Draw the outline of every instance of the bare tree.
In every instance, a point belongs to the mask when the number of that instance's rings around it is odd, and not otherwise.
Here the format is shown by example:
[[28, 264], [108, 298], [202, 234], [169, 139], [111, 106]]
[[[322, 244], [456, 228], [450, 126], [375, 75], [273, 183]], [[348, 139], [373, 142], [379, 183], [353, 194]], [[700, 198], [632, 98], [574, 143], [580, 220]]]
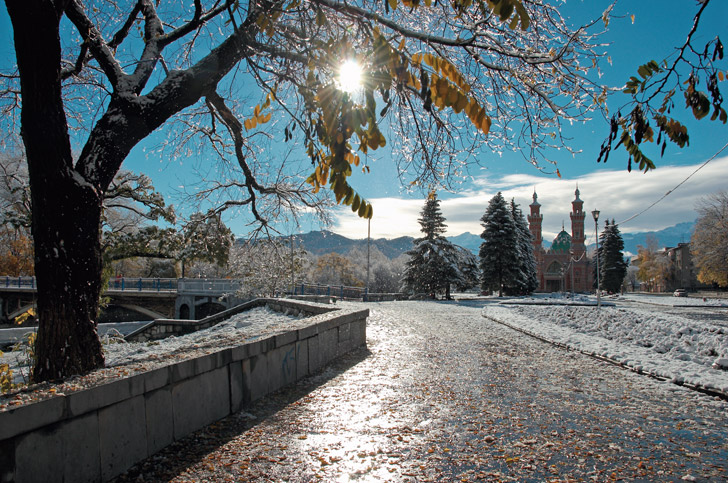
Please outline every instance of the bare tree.
[[648, 234], [645, 245], [638, 245], [638, 256], [637, 260], [638, 266], [637, 279], [646, 284], [647, 291], [655, 291], [664, 290], [670, 274], [670, 260], [665, 254], [664, 250], [660, 250], [658, 239]]
[[242, 279], [243, 285], [238, 295], [244, 298], [250, 298], [264, 296], [273, 296], [279, 291], [292, 289], [291, 283], [301, 281], [309, 266], [308, 255], [306, 251], [300, 247], [292, 246], [282, 238], [251, 239], [242, 244], [236, 245], [231, 251], [230, 259], [228, 264], [229, 274], [233, 277]]
[[28, 177], [27, 166], [23, 157], [16, 153], [8, 153], [0, 157], [0, 223], [7, 228], [24, 231], [23, 235], [28, 235], [30, 224], [30, 192], [28, 184]]
[[[266, 199], [273, 199], [271, 207], [314, 209], [318, 190], [329, 186], [336, 199], [364, 217], [372, 217], [373, 209], [347, 182], [353, 169], [368, 169], [364, 156], [389, 143], [402, 150], [402, 172], [416, 184], [447, 183], [483, 149], [522, 149], [529, 162], [550, 161], [547, 148], [562, 145], [560, 122], [583, 118], [598, 108], [602, 89], [587, 78], [589, 70], [599, 65], [593, 33], [600, 21], [572, 30], [550, 3], [533, 0], [422, 2], [418, 0], [342, 2], [336, 0], [234, 1], [161, 4], [146, 0], [123, 4], [112, 2], [92, 8], [79, 0], [6, 0], [13, 27], [17, 70], [0, 76], [4, 126], [17, 132], [18, 109], [29, 168], [40, 325], [34, 379], [40, 381], [91, 371], [104, 363], [95, 327], [102, 265], [99, 235], [103, 196], [132, 148], [172, 118], [190, 127], [183, 141], [205, 142], [234, 176], [220, 179], [219, 186], [230, 189], [235, 199], [221, 200], [217, 208], [246, 207], [262, 226], [267, 226]], [[277, 126], [286, 141], [294, 139], [313, 163], [308, 181], [312, 190], [260, 155], [266, 126]], [[345, 92], [335, 81], [340, 64], [355, 58], [364, 69], [362, 89], [356, 95]], [[258, 90], [261, 98], [253, 108], [245, 103], [242, 93]]]
[[708, 284], [714, 283], [722, 287], [728, 287], [728, 192], [722, 191], [703, 197], [699, 203], [697, 209], [699, 216], [692, 236], [690, 249], [695, 259], [695, 265], [699, 270], [698, 277], [699, 281]]

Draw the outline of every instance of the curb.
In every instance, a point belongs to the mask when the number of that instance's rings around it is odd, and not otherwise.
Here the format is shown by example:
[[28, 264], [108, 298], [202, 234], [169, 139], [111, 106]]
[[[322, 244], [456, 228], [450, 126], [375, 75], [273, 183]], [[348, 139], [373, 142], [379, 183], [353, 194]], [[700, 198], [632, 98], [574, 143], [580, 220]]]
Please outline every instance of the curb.
[[[652, 302], [637, 301], [639, 303], [649, 305], [665, 307], [674, 308], [691, 308], [714, 309], [728, 309], [728, 305], [717, 305], [695, 304], [663, 304]], [[626, 299], [627, 301], [632, 302], [636, 300], [632, 300]]]
[[530, 331], [520, 328], [486, 315], [481, 312], [482, 317], [497, 323], [538, 340], [569, 351], [575, 351], [599, 361], [605, 362], [641, 375], [644, 375], [663, 382], [670, 382], [678, 386], [728, 401], [728, 393], [714, 388], [707, 388], [697, 384], [673, 381], [672, 378], [655, 373], [649, 372], [629, 366], [620, 361], [591, 352], [575, 348], [560, 342], [553, 341]]
[[[498, 302], [499, 305], [522, 305], [526, 306], [533, 305], [537, 305], [542, 306], [546, 305], [553, 306], [551, 305], [564, 306], [586, 306], [595, 307], [599, 304], [596, 302], [575, 302], [577, 301], [559, 303], [555, 303], [547, 301], [522, 301], [514, 300], [512, 301], [508, 301]], [[617, 305], [613, 302], [601, 302], [601, 307], [613, 307]]]

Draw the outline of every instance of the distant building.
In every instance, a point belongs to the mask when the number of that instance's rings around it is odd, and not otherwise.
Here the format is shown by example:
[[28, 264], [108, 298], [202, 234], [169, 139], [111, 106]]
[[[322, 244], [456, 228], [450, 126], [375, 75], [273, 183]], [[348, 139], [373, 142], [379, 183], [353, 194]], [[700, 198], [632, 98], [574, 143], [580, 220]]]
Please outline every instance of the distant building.
[[691, 256], [689, 243], [679, 243], [677, 247], [666, 248], [665, 254], [670, 261], [670, 277], [668, 291], [674, 290], [680, 288], [695, 290], [698, 284], [697, 278]]
[[658, 288], [659, 291], [665, 291], [670, 292], [676, 289], [681, 288], [694, 291], [700, 288], [706, 288], [709, 286], [702, 283], [697, 280], [697, 272], [693, 263], [689, 243], [678, 243], [677, 247], [667, 247], [662, 251], [657, 254], [666, 257], [667, 261], [668, 271], [667, 277]]
[[577, 292], [588, 292], [593, 290], [593, 272], [590, 259], [586, 256], [585, 233], [585, 214], [583, 210], [583, 202], [580, 198], [580, 193], [577, 186], [570, 215], [571, 221], [571, 234], [567, 233], [562, 225], [562, 230], [556, 237], [548, 250], [543, 248], [542, 237], [542, 226], [543, 216], [540, 212], [541, 205], [537, 200], [537, 195], [534, 190], [533, 201], [530, 205], [530, 213], [527, 218], [532, 236], [534, 253], [536, 261], [539, 284], [537, 291], [544, 292], [572, 291]]
[[[662, 269], [659, 276], [647, 281], [638, 282], [640, 291], [655, 292], [671, 292], [679, 288], [687, 289], [693, 291], [710, 287], [702, 283], [697, 280], [697, 271], [693, 263], [689, 243], [678, 243], [677, 247], [666, 247], [656, 252], [656, 262]], [[640, 261], [639, 256], [633, 256], [631, 263], [636, 269], [639, 270]]]

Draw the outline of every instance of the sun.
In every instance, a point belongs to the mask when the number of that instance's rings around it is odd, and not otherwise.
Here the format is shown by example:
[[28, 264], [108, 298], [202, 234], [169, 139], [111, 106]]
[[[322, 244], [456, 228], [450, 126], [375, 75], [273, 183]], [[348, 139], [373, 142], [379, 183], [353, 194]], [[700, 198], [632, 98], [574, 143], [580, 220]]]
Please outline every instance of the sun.
[[347, 60], [340, 66], [338, 78], [339, 89], [345, 92], [352, 94], [361, 89], [362, 85], [362, 68], [356, 60], [351, 59]]

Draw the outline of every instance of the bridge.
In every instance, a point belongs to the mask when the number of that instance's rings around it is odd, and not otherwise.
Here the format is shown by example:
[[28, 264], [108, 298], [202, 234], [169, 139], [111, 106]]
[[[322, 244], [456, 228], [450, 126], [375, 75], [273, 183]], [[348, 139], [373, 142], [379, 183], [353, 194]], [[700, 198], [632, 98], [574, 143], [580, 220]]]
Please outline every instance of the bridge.
[[[198, 319], [242, 303], [235, 294], [242, 286], [242, 280], [225, 279], [115, 278], [110, 280], [104, 295], [108, 300], [100, 315], [99, 322], [123, 322], [135, 320], [152, 320], [157, 318]], [[0, 324], [8, 324], [16, 317], [35, 307], [37, 287], [35, 277], [7, 277], [0, 277]]]
[[[98, 322], [129, 322], [163, 318], [188, 319], [200, 319], [245, 302], [235, 294], [243, 287], [243, 279], [179, 278], [128, 278], [118, 277], [110, 280], [104, 296], [108, 301], [101, 311]], [[11, 323], [18, 316], [35, 307], [36, 291], [36, 277], [0, 277], [0, 325]], [[296, 298], [364, 300], [375, 301], [400, 299], [402, 294], [371, 294], [363, 287], [335, 286], [299, 282], [287, 286], [278, 294], [269, 294], [273, 296], [286, 295]]]

